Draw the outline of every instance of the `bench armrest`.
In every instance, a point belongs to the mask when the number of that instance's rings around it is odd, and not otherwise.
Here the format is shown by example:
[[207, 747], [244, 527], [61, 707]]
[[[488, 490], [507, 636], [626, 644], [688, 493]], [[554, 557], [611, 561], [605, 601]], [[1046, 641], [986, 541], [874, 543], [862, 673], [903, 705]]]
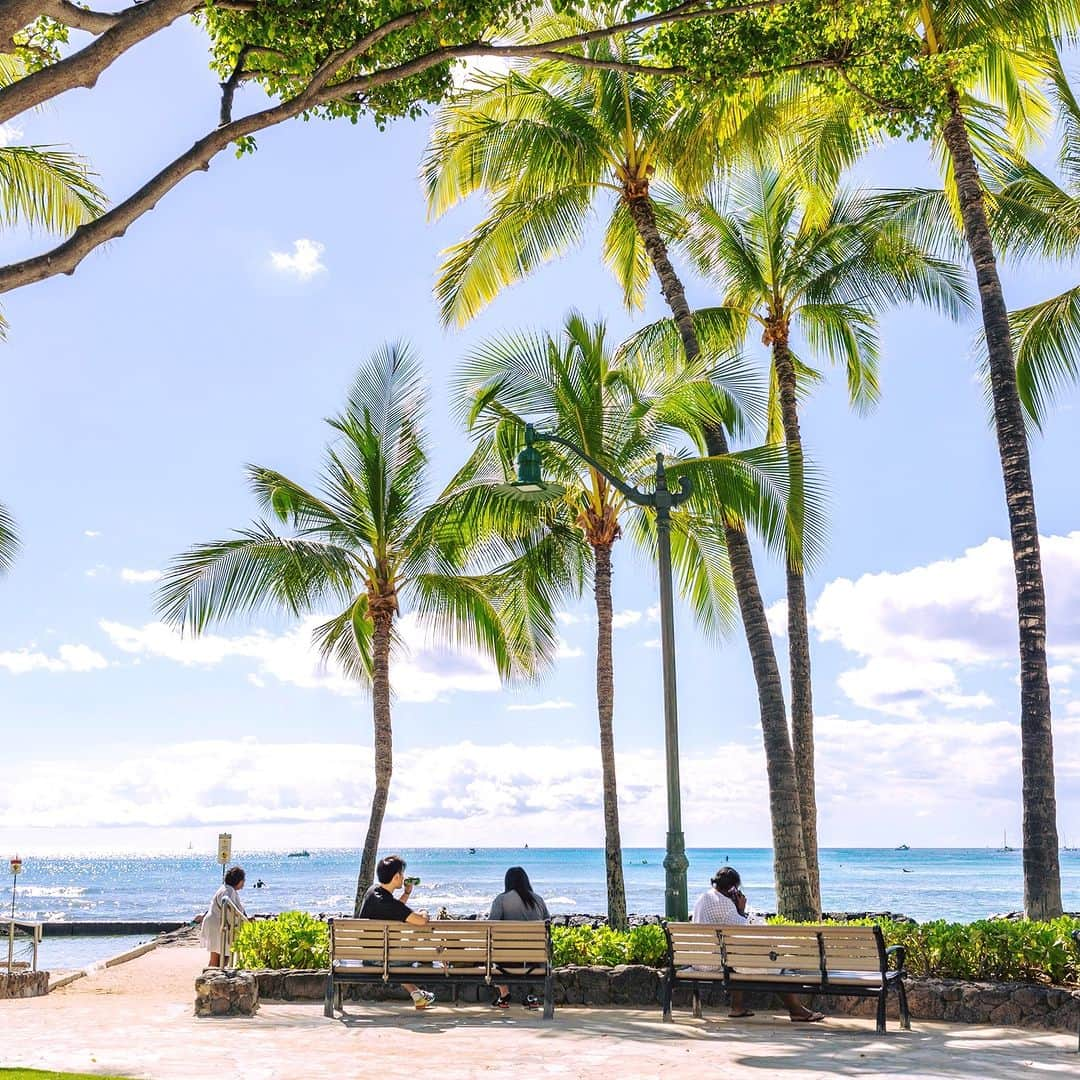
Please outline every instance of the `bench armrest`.
[[885, 948], [887, 966], [890, 958], [895, 956], [895, 970], [899, 971], [903, 970], [906, 959], [906, 947], [902, 945], [896, 945]]

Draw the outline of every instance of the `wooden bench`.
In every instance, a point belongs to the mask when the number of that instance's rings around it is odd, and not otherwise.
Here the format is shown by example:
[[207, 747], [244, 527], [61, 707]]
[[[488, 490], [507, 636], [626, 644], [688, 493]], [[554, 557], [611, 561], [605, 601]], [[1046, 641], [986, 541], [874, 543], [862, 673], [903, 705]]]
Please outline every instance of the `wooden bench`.
[[759, 925], [728, 926], [688, 923], [665, 924], [669, 947], [669, 965], [663, 992], [663, 1020], [671, 1022], [671, 999], [675, 984], [689, 984], [693, 992], [693, 1016], [701, 1016], [700, 987], [720, 983], [728, 992], [745, 990], [877, 997], [877, 1032], [886, 1032], [886, 1003], [890, 990], [897, 993], [902, 1028], [911, 1029], [903, 972], [905, 953], [903, 946], [886, 947], [879, 926], [812, 925], [808, 926]]
[[486, 921], [435, 921], [423, 926], [369, 919], [333, 919], [329, 921], [330, 944], [330, 967], [327, 979], [324, 1016], [333, 1017], [335, 1009], [342, 1013], [342, 987], [348, 983], [416, 984], [429, 987], [467, 983], [488, 985], [544, 983], [543, 1018], [552, 1019], [554, 1008], [550, 927], [548, 922]]

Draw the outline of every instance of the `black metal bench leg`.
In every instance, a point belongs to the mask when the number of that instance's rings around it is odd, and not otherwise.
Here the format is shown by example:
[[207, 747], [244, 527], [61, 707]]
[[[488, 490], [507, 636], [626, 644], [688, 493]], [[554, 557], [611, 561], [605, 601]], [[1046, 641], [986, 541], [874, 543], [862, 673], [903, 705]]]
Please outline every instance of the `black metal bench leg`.
[[332, 975], [328, 973], [326, 980], [324, 1008], [324, 1017], [333, 1018], [334, 1014], [334, 984]]
[[702, 1019], [702, 1008], [700, 987], [694, 983], [692, 990], [692, 1004], [693, 1010], [692, 1014], [695, 1019]]
[[550, 968], [545, 976], [544, 991], [544, 1001], [543, 1016], [545, 1020], [549, 1020], [553, 1019], [554, 1013], [554, 998], [553, 977]]
[[883, 987], [878, 997], [878, 1001], [876, 1023], [876, 1030], [878, 1034], [882, 1034], [886, 1033], [886, 1016], [887, 988]]
[[897, 980], [898, 998], [902, 1029], [910, 1031], [911, 1029], [909, 1009], [905, 986], [901, 978]]
[[662, 1021], [668, 1023], [673, 1023], [672, 1010], [673, 982], [673, 975], [670, 968], [664, 978], [662, 985]]

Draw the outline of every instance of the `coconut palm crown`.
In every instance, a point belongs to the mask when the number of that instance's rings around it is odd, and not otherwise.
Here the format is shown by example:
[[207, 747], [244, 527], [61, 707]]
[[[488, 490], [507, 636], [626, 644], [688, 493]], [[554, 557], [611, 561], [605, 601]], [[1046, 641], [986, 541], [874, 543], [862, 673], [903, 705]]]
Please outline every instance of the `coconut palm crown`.
[[[491, 659], [505, 680], [533, 674], [555, 648], [554, 618], [541, 589], [522, 595], [531, 579], [513, 566], [511, 548], [472, 515], [472, 526], [446, 502], [427, 502], [428, 455], [424, 427], [426, 396], [419, 360], [406, 344], [390, 344], [374, 353], [361, 367], [343, 412], [327, 421], [335, 437], [327, 448], [318, 490], [311, 489], [268, 467], [248, 466], [251, 488], [265, 514], [290, 530], [285, 535], [263, 517], [229, 539], [197, 545], [174, 559], [159, 589], [157, 606], [166, 620], [196, 635], [212, 622], [264, 611], [281, 611], [294, 616], [335, 611], [314, 630], [313, 640], [324, 659], [370, 687], [373, 705], [375, 780], [371, 812], [358, 880], [356, 911], [372, 881], [392, 770], [390, 661], [402, 646], [394, 624], [406, 606], [443, 640], [478, 650]], [[470, 566], [470, 541], [477, 543], [481, 566]], [[507, 566], [496, 563], [502, 555], [512, 560]]]

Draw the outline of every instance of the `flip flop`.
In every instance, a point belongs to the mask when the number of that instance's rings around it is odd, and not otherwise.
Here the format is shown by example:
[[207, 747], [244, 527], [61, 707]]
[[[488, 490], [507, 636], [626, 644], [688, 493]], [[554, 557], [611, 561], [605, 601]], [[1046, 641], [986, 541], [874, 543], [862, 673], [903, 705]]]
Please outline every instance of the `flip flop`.
[[819, 1022], [825, 1020], [825, 1014], [818, 1012], [812, 1012], [804, 1016], [794, 1016], [790, 1017], [791, 1022], [796, 1023], [808, 1023]]
[[728, 1014], [728, 1018], [745, 1018], [754, 1016], [755, 1012], [748, 1010], [744, 1010], [737, 1012], [732, 1012]]

